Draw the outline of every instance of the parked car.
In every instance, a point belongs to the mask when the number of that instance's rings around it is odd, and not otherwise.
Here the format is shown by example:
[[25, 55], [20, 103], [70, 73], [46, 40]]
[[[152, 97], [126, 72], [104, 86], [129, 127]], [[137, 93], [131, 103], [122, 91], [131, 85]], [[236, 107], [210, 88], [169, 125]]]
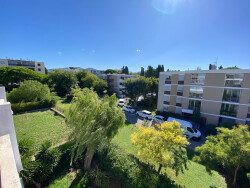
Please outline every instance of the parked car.
[[118, 106], [123, 107], [125, 103], [125, 100], [123, 99], [119, 99], [118, 102]]
[[145, 118], [149, 120], [152, 120], [153, 118], [152, 114], [150, 114], [152, 113], [146, 110], [142, 110], [144, 111], [137, 111], [136, 114], [137, 115], [141, 117]]
[[201, 138], [201, 132], [193, 127], [191, 123], [187, 121], [182, 120], [170, 117], [169, 117], [167, 121], [167, 122], [171, 122], [175, 121], [181, 124], [181, 128], [184, 129], [185, 133], [184, 131], [184, 135], [186, 135], [186, 137], [194, 140], [200, 140]]
[[130, 106], [128, 105], [127, 104], [123, 110], [131, 113], [135, 113], [135, 109], [134, 109]]
[[156, 123], [164, 123], [166, 120], [163, 116], [157, 115], [155, 117], [154, 115], [153, 122]]

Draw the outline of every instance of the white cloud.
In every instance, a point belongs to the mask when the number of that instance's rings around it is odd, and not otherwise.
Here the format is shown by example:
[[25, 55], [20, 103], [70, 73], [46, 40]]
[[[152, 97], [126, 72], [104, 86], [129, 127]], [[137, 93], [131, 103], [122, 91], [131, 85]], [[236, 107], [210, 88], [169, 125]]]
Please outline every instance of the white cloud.
[[60, 57], [63, 53], [61, 51], [58, 51], [57, 53]]
[[136, 52], [139, 52], [137, 53], [141, 52], [141, 49], [136, 49]]

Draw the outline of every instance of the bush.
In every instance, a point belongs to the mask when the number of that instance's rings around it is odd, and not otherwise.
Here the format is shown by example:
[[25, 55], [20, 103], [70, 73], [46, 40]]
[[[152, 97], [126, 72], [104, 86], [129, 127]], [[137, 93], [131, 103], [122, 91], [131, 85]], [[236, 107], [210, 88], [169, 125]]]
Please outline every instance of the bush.
[[78, 184], [77, 183], [77, 188], [87, 188], [89, 184], [88, 178], [85, 176], [84, 175]]
[[34, 110], [44, 108], [51, 107], [52, 105], [52, 103], [48, 103], [36, 102], [28, 102], [26, 103], [17, 103], [15, 104], [11, 103], [11, 107], [13, 112], [16, 113], [25, 112]]
[[38, 101], [44, 103], [50, 103], [52, 99], [50, 91], [48, 86], [41, 83], [37, 81], [29, 80], [22, 82], [19, 87], [12, 90], [7, 96], [8, 101], [9, 101], [12, 103], [19, 103], [24, 102], [22, 103], [30, 102], [34, 102]]
[[168, 117], [172, 117], [178, 119], [182, 119], [182, 118], [181, 114], [170, 112], [163, 111], [161, 112], [157, 111], [157, 113], [155, 114], [160, 115], [166, 118], [167, 120]]
[[206, 133], [209, 135], [216, 135], [217, 133], [217, 129], [216, 129], [218, 126], [212, 124], [208, 124], [207, 126], [206, 124]]

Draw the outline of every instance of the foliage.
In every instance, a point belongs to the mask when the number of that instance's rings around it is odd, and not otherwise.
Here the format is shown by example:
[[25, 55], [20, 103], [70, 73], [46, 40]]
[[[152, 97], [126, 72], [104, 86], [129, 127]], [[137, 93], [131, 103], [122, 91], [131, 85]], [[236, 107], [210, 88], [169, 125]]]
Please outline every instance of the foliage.
[[160, 72], [164, 72], [164, 65], [158, 65], [158, 66], [155, 71], [155, 78], [159, 78], [159, 74]]
[[134, 99], [135, 106], [137, 106], [137, 101], [139, 96], [143, 95], [145, 99], [145, 97], [147, 93], [158, 93], [158, 80], [154, 78], [146, 78], [142, 76], [141, 76], [137, 78], [130, 78], [128, 79], [123, 83], [126, 88], [126, 96], [130, 97], [133, 101]]
[[71, 87], [73, 87], [76, 83], [77, 80], [75, 74], [69, 71], [62, 70], [58, 69], [60, 70], [55, 70], [49, 73], [48, 76], [48, 82], [51, 87], [53, 87], [59, 96], [64, 96], [68, 93], [70, 92]]
[[187, 155], [186, 151], [184, 147], [190, 143], [182, 135], [184, 130], [180, 128], [180, 124], [175, 121], [173, 122], [167, 122], [160, 124], [155, 127], [139, 127], [139, 131], [131, 135], [132, 143], [137, 146], [141, 150], [138, 153], [139, 158], [143, 161], [149, 163], [155, 163], [159, 165], [158, 173], [160, 171], [162, 166], [172, 168], [176, 171], [177, 175], [179, 171], [183, 171], [183, 166], [186, 167]]
[[[51, 143], [49, 141], [45, 141], [41, 146], [40, 150], [39, 150], [38, 154], [35, 155], [35, 160], [31, 162], [31, 156], [29, 156], [29, 163], [25, 163], [23, 166], [24, 169], [21, 171], [21, 175], [25, 180], [29, 182], [29, 181], [41, 183], [47, 181], [49, 176], [50, 176], [54, 169], [57, 165], [59, 161], [61, 153], [60, 153], [59, 149], [55, 148], [56, 149], [48, 149], [51, 147]], [[22, 153], [23, 157], [24, 156], [26, 154]]]
[[73, 130], [71, 138], [74, 139], [76, 144], [74, 146], [72, 156], [72, 160], [80, 158], [85, 150], [87, 149], [84, 165], [85, 170], [89, 170], [91, 168], [91, 164], [92, 158], [96, 150], [104, 147], [114, 136], [117, 132], [119, 128], [125, 123], [125, 116], [123, 112], [117, 107], [117, 99], [114, 94], [110, 97], [106, 94], [103, 99], [99, 99], [98, 95], [92, 90], [86, 88], [81, 91], [76, 93], [72, 103], [66, 116], [67, 124], [71, 126]]
[[90, 88], [88, 89], [94, 88], [95, 91], [99, 94], [103, 94], [105, 90], [106, 90], [108, 86], [106, 82], [104, 80], [100, 79], [95, 75], [85, 70], [77, 73], [77, 78], [79, 83], [77, 84], [82, 88]]
[[137, 158], [125, 152], [125, 151], [114, 145], [111, 145], [110, 147], [98, 153], [98, 157], [100, 161], [101, 165], [101, 169], [109, 172], [112, 176], [120, 181], [122, 185], [122, 187], [143, 188], [169, 187], [179, 187], [164, 174], [158, 174], [154, 169], [152, 165], [143, 163]]
[[87, 177], [85, 176], [84, 175], [78, 184], [77, 183], [77, 188], [87, 188], [89, 186], [89, 182]]
[[178, 119], [182, 119], [182, 118], [181, 114], [171, 112], [161, 111], [163, 112], [157, 111], [156, 114], [159, 115], [160, 115], [166, 118], [167, 119], [169, 118], [167, 117], [172, 117]]
[[127, 66], [124, 67], [123, 65], [121, 72], [123, 74], [129, 74], [129, 70]]
[[195, 108], [194, 110], [191, 118], [194, 123], [199, 124], [201, 122], [201, 118], [200, 109], [199, 108]]
[[36, 80], [40, 82], [42, 82], [46, 79], [47, 75], [40, 73], [34, 71], [27, 68], [19, 67], [14, 67], [9, 66], [5, 67], [1, 67], [0, 70], [0, 83], [2, 83], [7, 88], [10, 82], [12, 86], [14, 83], [18, 84], [26, 80]]
[[89, 176], [92, 181], [93, 182], [99, 187], [108, 187], [110, 184], [110, 179], [107, 175], [107, 174], [103, 172], [97, 167], [96, 169], [91, 170]]
[[233, 67], [228, 67], [223, 69], [241, 69], [239, 67], [235, 66]]
[[104, 74], [119, 74], [122, 72], [119, 70], [112, 69], [108, 69], [104, 71]]
[[141, 69], [140, 76], [145, 76], [144, 69], [142, 66]]
[[209, 135], [216, 135], [217, 133], [217, 128], [216, 130], [217, 126], [218, 125], [209, 124], [207, 125], [206, 126], [206, 133]]
[[156, 74], [153, 73], [155, 72], [153, 67], [152, 66], [148, 66], [148, 68], [145, 74], [145, 75], [147, 78], [152, 77]]
[[37, 81], [29, 80], [27, 80], [23, 82], [22, 81], [19, 87], [14, 89], [7, 95], [8, 101], [10, 101], [12, 103], [19, 103], [24, 102], [22, 103], [31, 102], [36, 102], [38, 101], [44, 103], [50, 103], [52, 99], [50, 91], [48, 86], [41, 83]]
[[225, 128], [217, 128], [218, 132], [217, 136], [208, 136], [206, 142], [203, 146], [195, 148], [197, 149], [195, 150], [201, 154], [195, 159], [202, 162], [207, 166], [207, 170], [211, 170], [210, 168], [211, 163], [215, 161], [220, 164], [227, 168], [231, 171], [234, 178], [233, 184], [235, 185], [237, 177], [238, 170], [244, 167], [249, 169], [250, 165], [249, 161], [250, 155], [250, 134], [248, 125], [239, 125], [238, 127], [234, 127], [232, 130]]
[[35, 110], [43, 108], [51, 107], [51, 104], [49, 103], [33, 102], [29, 102], [25, 103], [11, 103], [11, 107], [13, 112], [15, 113], [26, 112]]
[[224, 68], [223, 67], [221, 64], [219, 67], [220, 70]]

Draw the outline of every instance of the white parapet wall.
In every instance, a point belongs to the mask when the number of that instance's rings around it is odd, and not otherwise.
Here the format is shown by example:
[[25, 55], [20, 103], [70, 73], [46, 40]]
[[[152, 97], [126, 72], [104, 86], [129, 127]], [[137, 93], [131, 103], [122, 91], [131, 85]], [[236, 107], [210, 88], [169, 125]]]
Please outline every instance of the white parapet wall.
[[19, 172], [23, 169], [21, 161], [18, 147], [15, 130], [12, 112], [10, 103], [6, 101], [6, 94], [5, 89], [4, 87], [0, 87], [0, 137], [5, 135], [9, 135], [10, 137], [12, 148], [15, 160], [17, 170]]
[[11, 188], [20, 188], [22, 187], [18, 173], [14, 156], [12, 148], [11, 140], [10, 139], [10, 135], [3, 135], [5, 136], [0, 136], [0, 177], [1, 183], [0, 187], [6, 188], [10, 187]]

